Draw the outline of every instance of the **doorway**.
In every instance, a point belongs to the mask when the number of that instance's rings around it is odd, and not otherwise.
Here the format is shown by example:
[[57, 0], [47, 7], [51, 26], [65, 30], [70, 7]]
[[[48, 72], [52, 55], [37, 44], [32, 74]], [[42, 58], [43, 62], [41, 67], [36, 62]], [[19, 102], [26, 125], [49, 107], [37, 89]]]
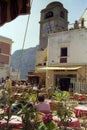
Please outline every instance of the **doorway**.
[[61, 91], [69, 91], [70, 82], [70, 78], [60, 78], [59, 81], [59, 83]]
[[77, 75], [75, 74], [65, 74], [67, 75], [59, 74], [55, 74], [54, 77], [54, 87], [55, 85], [58, 89], [59, 88], [63, 91], [73, 91], [70, 89], [73, 89], [73, 83], [75, 83], [77, 79]]

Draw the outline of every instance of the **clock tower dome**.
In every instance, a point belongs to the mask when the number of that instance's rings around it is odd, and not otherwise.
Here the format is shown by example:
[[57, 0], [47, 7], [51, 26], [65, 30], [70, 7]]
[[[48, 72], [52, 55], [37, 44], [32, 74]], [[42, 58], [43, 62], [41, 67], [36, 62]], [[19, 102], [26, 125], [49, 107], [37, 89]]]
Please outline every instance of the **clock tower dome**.
[[53, 33], [55, 33], [59, 31], [66, 30], [68, 29], [68, 19], [67, 21], [68, 17], [68, 11], [64, 8], [62, 3], [58, 2], [53, 2], [49, 4], [48, 4], [46, 8], [42, 10], [41, 11], [41, 16], [39, 24], [40, 22], [40, 37], [39, 50], [40, 50], [44, 49], [43, 50], [47, 47], [48, 39], [48, 34]]

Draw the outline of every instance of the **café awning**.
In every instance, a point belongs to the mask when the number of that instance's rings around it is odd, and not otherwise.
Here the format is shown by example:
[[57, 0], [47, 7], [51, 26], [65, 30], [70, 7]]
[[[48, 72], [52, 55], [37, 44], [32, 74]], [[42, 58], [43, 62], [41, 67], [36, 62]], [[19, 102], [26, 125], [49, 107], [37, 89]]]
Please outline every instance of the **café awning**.
[[13, 20], [18, 16], [21, 15], [25, 15], [30, 13], [30, 0], [0, 0], [0, 26], [2, 26], [4, 24]]
[[46, 66], [44, 67], [38, 67], [37, 70], [77, 70], [83, 67], [81, 66]]

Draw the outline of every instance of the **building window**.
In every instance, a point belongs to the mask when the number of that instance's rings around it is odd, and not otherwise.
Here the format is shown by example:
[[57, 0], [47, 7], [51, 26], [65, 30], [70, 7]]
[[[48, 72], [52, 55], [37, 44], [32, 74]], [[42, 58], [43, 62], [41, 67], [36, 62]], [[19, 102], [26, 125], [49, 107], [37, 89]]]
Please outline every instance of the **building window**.
[[62, 49], [61, 47], [60, 58], [60, 63], [67, 63], [67, 47], [63, 47]]
[[67, 47], [63, 47], [62, 49], [61, 47], [61, 52], [60, 56], [62, 57], [67, 56]]

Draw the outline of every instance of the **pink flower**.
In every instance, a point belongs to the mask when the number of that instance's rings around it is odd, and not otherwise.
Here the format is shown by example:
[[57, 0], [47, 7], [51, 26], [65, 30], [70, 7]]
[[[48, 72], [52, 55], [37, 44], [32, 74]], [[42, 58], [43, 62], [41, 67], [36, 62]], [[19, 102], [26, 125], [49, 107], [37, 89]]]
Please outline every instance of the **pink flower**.
[[44, 123], [46, 124], [52, 121], [52, 114], [50, 113], [46, 114], [44, 114], [46, 115], [42, 117], [44, 118], [42, 118]]
[[4, 112], [8, 114], [9, 112], [9, 106], [6, 106], [4, 110]]

